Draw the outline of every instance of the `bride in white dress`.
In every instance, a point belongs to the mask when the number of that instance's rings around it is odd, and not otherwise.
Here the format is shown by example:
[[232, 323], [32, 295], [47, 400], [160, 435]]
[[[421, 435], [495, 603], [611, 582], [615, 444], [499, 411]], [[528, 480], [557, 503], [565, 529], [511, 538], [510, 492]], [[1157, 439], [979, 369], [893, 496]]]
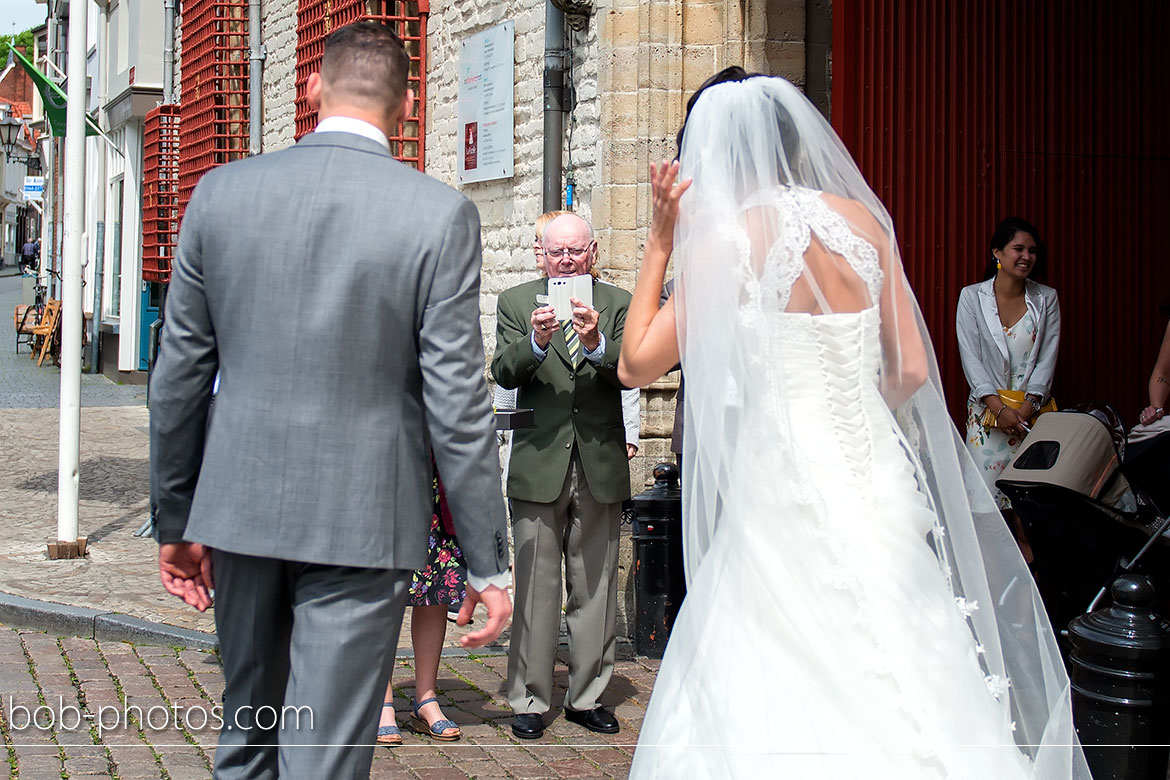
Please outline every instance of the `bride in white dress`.
[[[651, 382], [681, 360], [687, 380], [683, 473], [685, 546], [688, 592], [663, 660], [635, 754], [630, 778], [979, 778], [1090, 778], [1072, 726], [1067, 677], [1041, 602], [1020, 554], [945, 410], [932, 349], [902, 267], [890, 218], [827, 123], [795, 87], [780, 78], [751, 77], [737, 69], [719, 75], [689, 103], [679, 163], [652, 167], [654, 214], [643, 265], [626, 323], [619, 375], [630, 387]], [[672, 250], [677, 278], [674, 296], [659, 310], [659, 293]]]

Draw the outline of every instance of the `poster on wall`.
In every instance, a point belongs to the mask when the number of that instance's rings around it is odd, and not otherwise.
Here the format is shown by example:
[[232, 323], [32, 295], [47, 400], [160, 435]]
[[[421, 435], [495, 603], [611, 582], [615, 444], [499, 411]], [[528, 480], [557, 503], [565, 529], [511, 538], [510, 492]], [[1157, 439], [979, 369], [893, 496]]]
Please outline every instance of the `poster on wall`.
[[459, 163], [458, 176], [460, 183], [478, 182], [512, 177], [514, 161], [514, 122], [513, 99], [514, 75], [514, 22], [509, 21], [465, 39], [462, 43], [459, 61], [458, 118]]

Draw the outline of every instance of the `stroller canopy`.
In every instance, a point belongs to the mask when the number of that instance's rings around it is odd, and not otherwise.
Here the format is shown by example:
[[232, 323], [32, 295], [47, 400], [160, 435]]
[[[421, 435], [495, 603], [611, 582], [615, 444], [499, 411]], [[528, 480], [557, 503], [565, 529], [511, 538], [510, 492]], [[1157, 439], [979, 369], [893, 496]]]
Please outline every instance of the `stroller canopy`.
[[1116, 505], [1129, 489], [1129, 484], [1119, 470], [1120, 459], [1109, 429], [1101, 420], [1091, 414], [1076, 412], [1051, 412], [1039, 416], [1020, 450], [996, 482], [1002, 489], [1003, 485], [1049, 485], [1064, 488], [1109, 505]]

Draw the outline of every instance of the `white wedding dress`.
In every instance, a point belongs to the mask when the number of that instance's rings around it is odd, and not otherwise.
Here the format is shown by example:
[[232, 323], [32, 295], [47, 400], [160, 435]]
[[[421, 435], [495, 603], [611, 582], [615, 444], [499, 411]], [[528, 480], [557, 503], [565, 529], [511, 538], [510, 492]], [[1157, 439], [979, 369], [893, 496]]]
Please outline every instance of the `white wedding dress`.
[[[975, 778], [993, 780], [1028, 777], [1026, 761], [1012, 740], [1012, 725], [995, 702], [1005, 683], [985, 673], [965, 613], [978, 606], [955, 601], [931, 544], [936, 519], [916, 481], [914, 465], [877, 385], [880, 360], [877, 308], [822, 316], [782, 313], [769, 315], [765, 326], [744, 331], [757, 337], [758, 375], [750, 377], [741, 424], [758, 432], [759, 451], [745, 453], [733, 472], [739, 480], [674, 626], [641, 733], [630, 778], [694, 778], [779, 777], [803, 780], [815, 778]], [[768, 442], [782, 432], [778, 420], [786, 417], [793, 450], [804, 466], [799, 478], [769, 456]], [[786, 398], [787, 409], [774, 408], [776, 398]]]
[[783, 778], [787, 780], [1088, 780], [1089, 773], [1072, 724], [1069, 682], [1038, 593], [1018, 549], [947, 411], [933, 349], [903, 267], [890, 217], [821, 113], [791, 84], [779, 78], [751, 77], [709, 85], [688, 104], [679, 171], [692, 182], [679, 201], [674, 237], [675, 295], [671, 297], [686, 382], [683, 476], [683, 534], [689, 591], [673, 629], [642, 726], [631, 778]]

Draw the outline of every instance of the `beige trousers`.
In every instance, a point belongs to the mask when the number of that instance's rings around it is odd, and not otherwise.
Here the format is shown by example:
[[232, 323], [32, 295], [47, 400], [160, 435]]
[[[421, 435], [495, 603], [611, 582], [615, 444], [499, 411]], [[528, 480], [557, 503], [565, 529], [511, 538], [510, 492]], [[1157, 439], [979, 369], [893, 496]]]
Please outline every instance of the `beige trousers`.
[[612, 675], [615, 657], [618, 542], [621, 505], [597, 503], [588, 487], [578, 454], [574, 451], [561, 493], [551, 505], [513, 500], [514, 573], [515, 599], [508, 667], [508, 699], [513, 712], [542, 714], [550, 709], [561, 611], [561, 563], [564, 559], [566, 600], [565, 611], [569, 645], [569, 674], [564, 706], [577, 711], [595, 709]]

